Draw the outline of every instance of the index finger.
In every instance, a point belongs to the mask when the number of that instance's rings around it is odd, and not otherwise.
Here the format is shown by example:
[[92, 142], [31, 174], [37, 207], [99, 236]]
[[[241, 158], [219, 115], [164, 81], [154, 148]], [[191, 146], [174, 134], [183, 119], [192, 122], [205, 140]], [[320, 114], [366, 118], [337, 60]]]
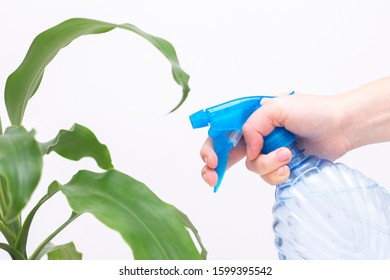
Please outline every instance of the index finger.
[[[218, 158], [214, 150], [213, 141], [212, 137], [208, 137], [204, 143], [200, 151], [200, 155], [202, 159], [206, 164], [209, 168], [214, 169], [217, 167], [218, 163]], [[229, 152], [228, 160], [227, 169], [234, 165], [236, 163], [240, 161], [245, 155], [245, 142], [243, 138], [242, 138], [236, 147], [232, 148]]]
[[210, 137], [208, 137], [204, 143], [200, 151], [200, 155], [202, 159], [208, 167], [214, 169], [217, 167], [218, 163], [218, 159], [216, 154], [214, 150], [213, 139]]

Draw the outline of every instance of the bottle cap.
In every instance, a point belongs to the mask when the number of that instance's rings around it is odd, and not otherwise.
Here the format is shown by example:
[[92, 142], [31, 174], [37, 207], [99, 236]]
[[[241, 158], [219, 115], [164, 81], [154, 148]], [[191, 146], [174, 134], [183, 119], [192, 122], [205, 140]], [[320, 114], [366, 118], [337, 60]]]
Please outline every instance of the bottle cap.
[[261, 152], [264, 154], [267, 154], [281, 147], [287, 147], [291, 145], [292, 143], [296, 141], [296, 137], [294, 134], [282, 127], [276, 127], [270, 134], [264, 137], [264, 144]]

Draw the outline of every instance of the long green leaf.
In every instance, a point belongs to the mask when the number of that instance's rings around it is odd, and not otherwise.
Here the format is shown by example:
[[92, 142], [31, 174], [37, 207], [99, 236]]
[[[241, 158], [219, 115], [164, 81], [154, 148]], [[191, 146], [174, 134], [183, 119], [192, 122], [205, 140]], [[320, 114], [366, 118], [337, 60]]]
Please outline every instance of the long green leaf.
[[85, 127], [78, 124], [76, 124], [69, 130], [61, 130], [54, 139], [42, 145], [43, 152], [48, 154], [53, 151], [65, 158], [73, 160], [79, 160], [84, 157], [90, 157], [94, 159], [101, 168], [107, 170], [113, 168], [109, 151], [106, 146], [100, 143], [92, 131]]
[[25, 260], [24, 256], [21, 254], [15, 249], [8, 244], [2, 243], [0, 241], [0, 249], [2, 249], [6, 251], [10, 255], [13, 260]]
[[36, 187], [40, 178], [42, 167], [42, 157], [39, 145], [35, 140], [32, 134], [27, 132], [23, 127], [8, 127], [3, 136], [0, 136], [0, 174], [4, 179], [6, 187], [6, 193], [3, 195], [7, 195], [9, 203], [6, 207], [6, 212], [3, 217], [6, 221], [10, 221], [16, 217], [25, 206]]
[[50, 250], [47, 254], [49, 260], [81, 260], [82, 258], [82, 253], [78, 252], [73, 242], [72, 242], [65, 244], [56, 246]]
[[80, 171], [65, 185], [61, 188], [74, 212], [79, 213], [89, 212], [107, 226], [119, 232], [131, 248], [135, 259], [202, 259], [193, 242], [180, 216], [174, 207], [162, 201], [142, 183], [116, 170], [110, 170], [104, 173], [95, 173], [88, 171]]
[[172, 111], [176, 110], [185, 100], [190, 90], [188, 84], [189, 76], [181, 68], [174, 48], [168, 41], [151, 35], [128, 23], [120, 25], [88, 19], [79, 18], [75, 18], [66, 21], [45, 31], [37, 36], [32, 43], [25, 58], [21, 64], [7, 79], [5, 91], [5, 102], [10, 120], [13, 125], [20, 125], [29, 99], [33, 96], [38, 88], [44, 74], [45, 68], [60, 50], [79, 37], [84, 35], [104, 33], [116, 28], [120, 28], [134, 32], [147, 40], [157, 48], [172, 64], [172, 73], [176, 82], [182, 86], [182, 97], [178, 105]]
[[13, 245], [16, 239], [16, 235], [2, 222], [4, 221], [0, 221], [0, 231], [6, 240], [7, 240], [8, 244]]

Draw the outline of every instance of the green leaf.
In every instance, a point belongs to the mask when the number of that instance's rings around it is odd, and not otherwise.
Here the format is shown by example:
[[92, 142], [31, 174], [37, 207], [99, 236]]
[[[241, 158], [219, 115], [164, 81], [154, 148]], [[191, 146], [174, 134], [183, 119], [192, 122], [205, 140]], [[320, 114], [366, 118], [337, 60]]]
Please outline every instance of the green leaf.
[[195, 237], [198, 243], [201, 248], [201, 255], [205, 260], [207, 257], [207, 251], [202, 242], [199, 234], [196, 228], [190, 220], [186, 214], [179, 210], [180, 209], [175, 208], [183, 222], [188, 229], [191, 230]]
[[0, 241], [0, 249], [4, 250], [5, 251], [10, 255], [13, 260], [25, 260], [24, 256], [21, 254], [15, 249], [8, 244], [2, 243]]
[[47, 154], [53, 151], [65, 158], [73, 160], [79, 160], [84, 157], [90, 157], [95, 160], [99, 167], [106, 170], [113, 168], [109, 151], [106, 145], [100, 143], [92, 131], [85, 127], [78, 124], [76, 124], [69, 130], [61, 130], [55, 138], [47, 143], [43, 143], [42, 146], [43, 152]]
[[61, 188], [74, 212], [79, 213], [89, 212], [107, 226], [119, 232], [132, 249], [135, 259], [202, 259], [193, 242], [180, 216], [174, 207], [162, 201], [142, 183], [116, 170], [110, 170], [104, 173], [95, 173], [88, 171], [80, 171], [65, 185]]
[[0, 220], [0, 233], [2, 233], [2, 234], [7, 241], [9, 245], [13, 245], [14, 244], [16, 239], [16, 235]]
[[0, 175], [4, 178], [7, 200], [9, 205], [5, 205], [6, 211], [4, 214], [4, 218], [6, 221], [10, 221], [16, 217], [25, 206], [36, 187], [40, 178], [42, 167], [42, 157], [39, 145], [35, 140], [32, 134], [27, 132], [23, 127], [10, 127], [6, 129], [4, 136], [0, 136]]
[[65, 244], [56, 246], [50, 250], [47, 254], [49, 260], [81, 260], [82, 258], [82, 254], [76, 250], [76, 248], [73, 242], [72, 242]]
[[84, 35], [104, 33], [116, 28], [124, 29], [135, 33], [146, 39], [152, 44], [169, 60], [172, 65], [172, 72], [174, 80], [182, 86], [182, 97], [178, 105], [172, 111], [176, 110], [184, 101], [188, 97], [189, 88], [188, 84], [189, 76], [181, 68], [174, 48], [168, 41], [151, 35], [128, 23], [120, 25], [88, 19], [80, 18], [75, 18], [63, 22], [45, 31], [37, 36], [32, 43], [25, 58], [21, 64], [7, 79], [5, 91], [5, 101], [9, 117], [12, 124], [17, 125], [21, 124], [26, 107], [29, 100], [35, 93], [38, 88], [44, 74], [45, 68], [60, 50], [77, 38]]

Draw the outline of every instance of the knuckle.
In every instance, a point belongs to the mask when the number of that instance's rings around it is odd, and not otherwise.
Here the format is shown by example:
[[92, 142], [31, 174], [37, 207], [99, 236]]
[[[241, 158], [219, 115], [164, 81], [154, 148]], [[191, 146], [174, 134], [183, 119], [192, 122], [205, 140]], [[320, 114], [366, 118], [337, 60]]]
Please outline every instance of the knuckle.
[[272, 172], [272, 170], [275, 168], [272, 157], [271, 157], [268, 155], [263, 155], [263, 154], [259, 156], [257, 160], [257, 167], [259, 171], [258, 173], [261, 175], [263, 175]]
[[207, 166], [204, 166], [201, 170], [201, 174], [203, 178], [204, 174], [206, 174], [207, 170], [208, 170]]
[[266, 174], [264, 175], [260, 175], [261, 178], [267, 183], [273, 185], [273, 181], [271, 176], [269, 175], [271, 174]]
[[246, 168], [250, 171], [255, 172], [255, 170], [253, 168], [253, 162], [248, 159], [247, 158], [245, 162]]
[[276, 185], [280, 183], [279, 180], [278, 176], [274, 176], [276, 175], [272, 173], [267, 173], [269, 174], [261, 175], [261, 178], [269, 184], [272, 185]]
[[252, 132], [253, 129], [252, 126], [248, 120], [247, 122], [245, 122], [242, 128], [242, 131], [244, 135], [246, 135]]
[[251, 171], [260, 175], [267, 173], [268, 165], [268, 164], [264, 157], [263, 156], [259, 156], [254, 160], [246, 160], [246, 165], [247, 169]]
[[282, 184], [283, 183], [288, 179], [290, 172], [285, 173], [287, 174], [279, 175], [278, 176], [277, 171], [275, 171], [270, 173], [262, 175], [261, 174], [261, 178], [269, 184], [274, 185]]

